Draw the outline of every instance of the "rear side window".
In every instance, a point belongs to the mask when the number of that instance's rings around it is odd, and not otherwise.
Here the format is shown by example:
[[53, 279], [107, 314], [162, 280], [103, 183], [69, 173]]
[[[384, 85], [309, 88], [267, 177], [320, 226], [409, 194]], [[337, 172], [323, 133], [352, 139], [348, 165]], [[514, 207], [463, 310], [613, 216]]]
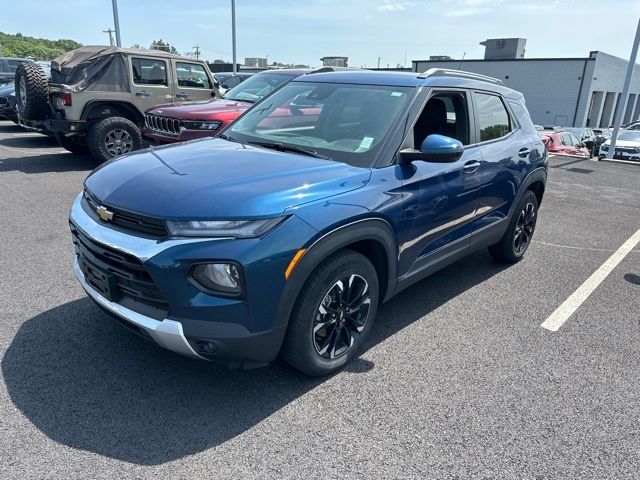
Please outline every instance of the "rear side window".
[[133, 80], [136, 85], [168, 85], [166, 63], [162, 60], [136, 58], [132, 58]]
[[8, 66], [7, 71], [14, 73], [15, 73], [16, 70], [18, 65], [23, 62], [21, 61], [23, 60], [6, 60], [7, 66]]
[[202, 65], [182, 62], [176, 62], [176, 70], [179, 87], [194, 88], [202, 88], [211, 89], [212, 87], [208, 77]]
[[511, 124], [509, 116], [502, 101], [499, 96], [479, 93], [475, 93], [475, 100], [477, 111], [478, 126], [480, 133], [480, 141], [483, 142], [503, 137], [511, 131]]

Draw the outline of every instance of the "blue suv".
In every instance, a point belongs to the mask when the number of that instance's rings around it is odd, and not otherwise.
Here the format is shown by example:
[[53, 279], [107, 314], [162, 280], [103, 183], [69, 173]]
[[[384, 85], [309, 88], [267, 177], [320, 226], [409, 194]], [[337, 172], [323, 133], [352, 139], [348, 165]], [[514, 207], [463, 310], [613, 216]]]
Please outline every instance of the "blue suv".
[[216, 138], [136, 152], [105, 163], [90, 174], [71, 211], [70, 226], [76, 252], [74, 271], [85, 291], [105, 313], [138, 334], [174, 352], [246, 368], [264, 365], [279, 355], [296, 368], [312, 376], [334, 372], [355, 356], [373, 327], [379, 305], [412, 284], [473, 251], [486, 247], [499, 262], [518, 262], [530, 245], [547, 177], [547, 153], [529, 117], [522, 94], [503, 86], [499, 80], [466, 72], [432, 69], [422, 74], [346, 71], [299, 77], [259, 101]]

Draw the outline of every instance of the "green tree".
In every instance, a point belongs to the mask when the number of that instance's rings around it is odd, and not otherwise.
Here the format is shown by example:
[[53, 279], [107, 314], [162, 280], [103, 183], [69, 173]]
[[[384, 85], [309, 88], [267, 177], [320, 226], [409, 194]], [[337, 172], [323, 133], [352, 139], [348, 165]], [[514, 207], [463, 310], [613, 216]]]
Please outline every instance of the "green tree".
[[151, 43], [150, 48], [152, 49], [161, 50], [169, 53], [176, 54], [178, 53], [177, 49], [173, 46], [171, 45], [167, 42], [165, 42], [161, 39], [159, 40], [155, 40]]
[[67, 39], [52, 40], [25, 36], [20, 33], [13, 35], [0, 32], [0, 44], [2, 47], [2, 53], [4, 56], [25, 57], [31, 57], [35, 60], [50, 60], [68, 51], [81, 47], [83, 45], [73, 40]]

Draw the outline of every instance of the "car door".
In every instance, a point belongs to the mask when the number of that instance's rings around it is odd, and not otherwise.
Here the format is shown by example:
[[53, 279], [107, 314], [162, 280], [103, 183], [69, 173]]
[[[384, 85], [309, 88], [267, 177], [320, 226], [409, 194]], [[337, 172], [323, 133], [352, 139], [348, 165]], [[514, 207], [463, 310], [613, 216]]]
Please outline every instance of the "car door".
[[524, 174], [529, 170], [531, 162], [532, 137], [520, 128], [506, 101], [498, 93], [473, 91], [473, 107], [475, 116], [476, 136], [482, 160], [481, 179], [481, 186], [478, 198], [477, 216], [474, 222], [474, 233], [506, 219]]
[[214, 99], [212, 81], [203, 64], [184, 61], [180, 61], [172, 60], [173, 68], [176, 80], [176, 97], [178, 101], [186, 101], [209, 100]]
[[450, 163], [431, 163], [423, 161], [415, 161], [407, 165], [401, 165], [399, 171], [401, 176], [404, 201], [403, 229], [400, 235], [400, 258], [399, 273], [407, 275], [420, 271], [444, 257], [467, 248], [476, 209], [481, 165], [479, 148], [470, 145], [471, 119], [468, 93], [462, 90], [438, 90], [427, 101], [414, 125], [408, 145], [419, 149], [422, 142], [428, 135], [439, 134], [458, 139], [466, 146], [462, 155], [457, 161]]
[[141, 56], [130, 56], [130, 75], [132, 100], [138, 109], [143, 112], [149, 107], [160, 104], [167, 103], [174, 101], [174, 92], [172, 86], [168, 61], [161, 58], [147, 57]]

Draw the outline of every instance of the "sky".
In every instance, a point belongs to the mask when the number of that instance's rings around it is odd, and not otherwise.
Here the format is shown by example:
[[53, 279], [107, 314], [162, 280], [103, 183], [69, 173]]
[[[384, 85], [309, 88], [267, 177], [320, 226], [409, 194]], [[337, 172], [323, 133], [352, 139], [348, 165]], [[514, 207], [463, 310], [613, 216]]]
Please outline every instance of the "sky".
[[[348, 56], [350, 67], [376, 66], [380, 56], [380, 66], [411, 65], [411, 60], [427, 58], [431, 55], [448, 55], [454, 58], [482, 58], [485, 49], [478, 43], [488, 38], [518, 37], [527, 38], [526, 57], [586, 57], [592, 49], [625, 58], [629, 57], [640, 12], [640, 0], [534, 0], [236, 0], [237, 57], [240, 64], [247, 57], [268, 57], [269, 62], [298, 63], [318, 66], [323, 55]], [[160, 38], [174, 45], [180, 53], [191, 52], [197, 44], [204, 58], [231, 61], [231, 0], [118, 0], [122, 46], [137, 44], [145, 46]], [[3, 0], [0, 31], [53, 39], [70, 38], [85, 44], [108, 44], [108, 35], [102, 31], [113, 26], [111, 0]]]

